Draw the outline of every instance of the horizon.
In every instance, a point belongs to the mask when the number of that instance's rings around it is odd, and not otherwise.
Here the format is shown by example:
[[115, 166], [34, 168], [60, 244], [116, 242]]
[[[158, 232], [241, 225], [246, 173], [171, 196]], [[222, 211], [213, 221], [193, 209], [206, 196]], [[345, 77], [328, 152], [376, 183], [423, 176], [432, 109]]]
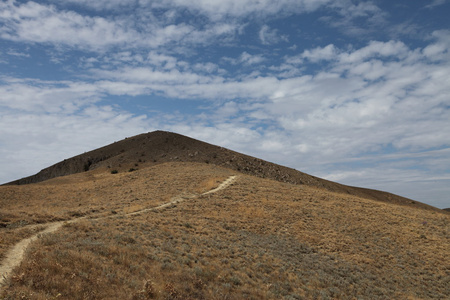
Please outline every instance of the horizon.
[[137, 0], [107, 1], [68, 0], [63, 3], [54, 0], [36, 1], [9, 0], [0, 3], [0, 111], [0, 184], [32, 175], [57, 162], [135, 135], [156, 130], [170, 131], [295, 169], [308, 174], [344, 184], [386, 191], [441, 208], [450, 208], [450, 52], [450, 2], [445, 0], [423, 2], [326, 0], [282, 0], [275, 3], [266, 0], [190, 1], [180, 0], [158, 1]]

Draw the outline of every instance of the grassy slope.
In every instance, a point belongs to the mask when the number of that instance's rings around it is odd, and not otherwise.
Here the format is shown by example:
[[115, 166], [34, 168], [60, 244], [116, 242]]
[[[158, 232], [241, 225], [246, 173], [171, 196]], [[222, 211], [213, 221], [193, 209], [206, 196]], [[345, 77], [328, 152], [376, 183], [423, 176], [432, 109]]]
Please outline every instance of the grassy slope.
[[321, 298], [354, 299], [358, 298], [383, 299], [394, 298], [405, 299], [444, 298], [450, 294], [450, 266], [449, 215], [441, 212], [389, 204], [302, 185], [296, 185], [244, 175], [230, 187], [217, 193], [190, 200], [159, 212], [150, 212], [136, 216], [124, 216], [123, 213], [160, 204], [181, 193], [202, 193], [236, 172], [210, 165], [186, 163], [166, 163], [130, 173], [126, 172], [114, 175], [100, 172], [89, 172], [60, 178], [34, 185], [0, 187], [0, 213], [6, 228], [0, 228], [3, 246], [11, 243], [12, 235], [5, 232], [26, 231], [24, 224], [76, 217], [82, 215], [101, 218], [68, 224], [55, 234], [46, 236], [32, 245], [26, 259], [16, 271], [3, 297], [7, 299], [27, 298], [32, 299], [151, 299], [302, 299]]
[[78, 173], [88, 170], [117, 170], [123, 172], [141, 165], [156, 165], [167, 162], [196, 162], [212, 164], [262, 178], [267, 178], [289, 183], [300, 184], [327, 189], [332, 192], [338, 192], [365, 198], [410, 206], [417, 206], [425, 209], [438, 210], [431, 206], [396, 195], [380, 191], [343, 185], [316, 177], [296, 170], [242, 154], [225, 148], [210, 144], [181, 135], [169, 132], [155, 131], [125, 139], [103, 147], [65, 160], [47, 168], [32, 176], [14, 181], [10, 184], [25, 184], [39, 182], [60, 176]]
[[0, 229], [2, 230], [0, 248], [0, 260], [8, 248], [22, 238], [32, 235], [37, 230], [32, 225], [81, 217], [95, 217], [111, 215], [118, 213], [126, 213], [145, 208], [156, 206], [169, 201], [170, 198], [181, 193], [200, 192], [201, 185], [207, 188], [211, 185], [211, 181], [222, 180], [231, 174], [228, 170], [216, 169], [211, 174], [211, 169], [203, 164], [189, 164], [189, 175], [190, 181], [186, 183], [186, 175], [184, 171], [185, 164], [179, 163], [155, 166], [134, 172], [126, 172], [114, 174], [98, 171], [91, 171], [68, 176], [55, 178], [41, 183], [17, 186], [13, 185], [0, 186]]

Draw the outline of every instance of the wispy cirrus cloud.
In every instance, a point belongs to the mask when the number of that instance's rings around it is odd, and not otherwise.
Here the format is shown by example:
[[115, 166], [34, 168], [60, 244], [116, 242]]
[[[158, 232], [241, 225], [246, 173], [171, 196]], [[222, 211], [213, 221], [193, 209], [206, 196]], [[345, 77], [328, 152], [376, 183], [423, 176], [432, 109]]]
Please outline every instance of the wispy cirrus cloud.
[[449, 1], [445, 0], [433, 0], [430, 4], [426, 5], [425, 8], [432, 9], [439, 6], [443, 5], [447, 2]]
[[138, 5], [139, 1], [137, 0], [99, 0], [95, 1], [85, 0], [67, 0], [62, 3], [57, 0], [51, 0], [52, 4], [67, 5], [77, 5], [81, 7], [88, 8], [100, 11], [103, 10], [113, 10], [126, 9], [130, 7], [134, 7]]
[[239, 25], [231, 23], [218, 23], [205, 26], [201, 29], [185, 23], [171, 24], [151, 23], [144, 27], [139, 26], [139, 20], [134, 20], [126, 16], [110, 18], [99, 16], [87, 16], [71, 11], [58, 9], [56, 6], [40, 4], [31, 1], [23, 4], [12, 1], [0, 3], [0, 21], [3, 25], [0, 29], [0, 38], [20, 42], [49, 44], [67, 46], [84, 50], [100, 51], [112, 47], [119, 47], [131, 49], [137, 47], [146, 47], [155, 48], [176, 42], [182, 45], [211, 43], [215, 38], [236, 34]]
[[[192, 1], [182, 0], [171, 0], [167, 1], [152, 1], [152, 4], [163, 7], [172, 6], [179, 6], [205, 15], [214, 20], [219, 20], [230, 17], [245, 17], [249, 15], [258, 15], [263, 16], [287, 13], [291, 14], [295, 12], [300, 13], [305, 12], [305, 13], [313, 11], [331, 2], [330, 0], [281, 0], [276, 2], [268, 0], [253, 1], [251, 0], [231, 0], [227, 1], [213, 0], [196, 0]], [[146, 3], [149, 1], [143, 1]]]
[[48, 43], [60, 45], [60, 44], [69, 46], [95, 50], [110, 45], [118, 45], [126, 43], [136, 43], [139, 39], [139, 34], [131, 28], [128, 28], [124, 22], [118, 21], [113, 22], [101, 17], [96, 17], [84, 16], [72, 11], [60, 11], [54, 6], [44, 5], [33, 2], [29, 2], [22, 4], [12, 1], [8, 1], [0, 4], [0, 21], [3, 25], [0, 30], [0, 37], [7, 40], [28, 42], [33, 43]]

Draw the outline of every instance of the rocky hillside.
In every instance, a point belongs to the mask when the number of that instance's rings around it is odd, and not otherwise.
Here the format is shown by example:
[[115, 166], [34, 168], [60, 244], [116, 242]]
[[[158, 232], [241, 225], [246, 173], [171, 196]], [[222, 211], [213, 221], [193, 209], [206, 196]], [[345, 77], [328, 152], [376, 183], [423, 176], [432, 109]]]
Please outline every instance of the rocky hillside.
[[52, 178], [98, 169], [116, 170], [120, 172], [138, 168], [147, 167], [166, 162], [194, 162], [211, 164], [228, 168], [242, 173], [264, 178], [273, 179], [282, 182], [296, 184], [302, 184], [315, 187], [323, 188], [329, 191], [348, 194], [375, 200], [395, 203], [405, 205], [411, 205], [429, 209], [435, 208], [419, 202], [386, 192], [343, 185], [306, 174], [297, 170], [272, 163], [224, 148], [171, 132], [156, 131], [138, 135], [62, 161], [45, 169], [34, 175], [8, 183], [18, 185], [41, 182]]

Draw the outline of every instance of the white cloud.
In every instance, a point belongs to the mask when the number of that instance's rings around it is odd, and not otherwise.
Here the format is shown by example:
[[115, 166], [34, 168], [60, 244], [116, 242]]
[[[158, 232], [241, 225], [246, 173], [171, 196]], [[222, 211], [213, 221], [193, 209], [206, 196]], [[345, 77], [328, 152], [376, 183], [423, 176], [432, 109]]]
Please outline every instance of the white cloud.
[[[192, 11], [199, 12], [207, 16], [212, 20], [220, 20], [229, 17], [244, 17], [253, 14], [264, 15], [271, 15], [284, 13], [303, 12], [311, 12], [328, 3], [333, 2], [329, 0], [278, 0], [280, 1], [262, 0], [255, 1], [253, 0], [229, 0], [225, 1], [219, 0], [161, 0], [157, 1], [151, 1], [152, 5], [157, 5], [163, 7], [184, 7]], [[150, 0], [141, 0], [141, 3], [148, 3]]]
[[29, 53], [19, 52], [12, 49], [10, 49], [5, 53], [8, 55], [18, 57], [24, 57], [22, 58], [26, 57], [26, 58], [30, 57], [30, 54]]
[[182, 119], [178, 119], [175, 123], [165, 125], [163, 129], [168, 130], [172, 130], [178, 133], [182, 134], [217, 145], [245, 153], [249, 153], [248, 150], [254, 148], [255, 142], [260, 141], [264, 138], [262, 135], [255, 131], [247, 124], [236, 122], [228, 122], [221, 120], [215, 122], [213, 126], [210, 126], [196, 122], [186, 122]]
[[216, 73], [225, 74], [226, 72], [226, 70], [219, 68], [220, 67], [216, 64], [209, 62], [207, 63], [198, 63], [196, 64], [192, 67], [194, 71], [202, 73], [207, 73], [212, 74]]
[[382, 13], [382, 10], [377, 6], [373, 3], [369, 1], [362, 2], [356, 3], [358, 4], [353, 4], [349, 1], [338, 1], [335, 3], [335, 7], [339, 7], [341, 9], [340, 13], [345, 16], [352, 18], [365, 17], [369, 17], [378, 14]]
[[[363, 37], [365, 35], [377, 29], [385, 29], [388, 24], [387, 18], [388, 16], [386, 12], [381, 9], [371, 1], [361, 1], [355, 4], [350, 0], [342, 0], [336, 1], [327, 6], [331, 11], [337, 13], [337, 16], [329, 15], [321, 18], [321, 20], [330, 25], [339, 29], [343, 33], [347, 35]], [[362, 26], [360, 22], [364, 22]]]
[[360, 62], [368, 59], [373, 57], [376, 58], [380, 57], [387, 58], [392, 57], [395, 59], [403, 59], [407, 55], [409, 50], [404, 43], [397, 41], [382, 42], [376, 41], [371, 41], [368, 45], [360, 49], [353, 51], [340, 54], [340, 60], [345, 63]]
[[177, 67], [178, 61], [175, 57], [160, 53], [158, 53], [155, 51], [150, 51], [147, 57], [148, 62], [152, 65], [163, 68], [164, 69], [172, 69]]
[[112, 21], [99, 17], [95, 17], [83, 16], [77, 13], [70, 11], [59, 11], [53, 6], [49, 6], [38, 4], [34, 2], [29, 2], [17, 5], [15, 1], [7, 1], [0, 5], [0, 10], [4, 11], [0, 15], [0, 21], [5, 24], [0, 31], [0, 36], [5, 39], [16, 41], [59, 44], [96, 50], [109, 45], [118, 45], [126, 43], [134, 43], [139, 40], [139, 36], [137, 32], [127, 27], [126, 23], [122, 21]]
[[237, 115], [240, 111], [241, 110], [236, 102], [232, 101], [230, 101], [223, 104], [223, 105], [215, 110], [214, 115], [219, 117], [223, 119], [226, 118], [232, 118], [237, 116]]
[[97, 106], [87, 105], [80, 107], [78, 114], [73, 114], [68, 111], [49, 112], [45, 111], [22, 111], [6, 108], [0, 110], [0, 156], [0, 163], [4, 172], [0, 172], [0, 183], [2, 183], [34, 174], [42, 169], [62, 160], [105, 145], [129, 136], [156, 129], [159, 125], [151, 126], [144, 116], [135, 116], [127, 112], [117, 110], [109, 106]]
[[277, 32], [279, 31], [275, 29], [271, 29], [268, 25], [263, 25], [260, 30], [259, 33], [259, 38], [262, 44], [266, 45], [279, 43], [279, 42], [283, 41], [287, 42], [288, 41], [288, 37], [286, 35], [282, 35]]
[[130, 6], [136, 5], [138, 1], [136, 0], [98, 0], [94, 1], [88, 0], [66, 0], [62, 3], [58, 0], [51, 0], [53, 3], [61, 5], [75, 4], [84, 7], [92, 8], [92, 9], [101, 11], [102, 10], [110, 10], [125, 9]]
[[[354, 50], [325, 51], [323, 47], [304, 52], [305, 57], [310, 56], [317, 60], [322, 58], [333, 59], [325, 70], [313, 77], [304, 76], [302, 81], [299, 77], [288, 80], [280, 80], [277, 84], [278, 90], [273, 93], [272, 104], [268, 101], [263, 109], [267, 110], [286, 130], [299, 132], [297, 145], [300, 152], [304, 154], [313, 155], [318, 159], [331, 161], [366, 151], [378, 151], [380, 146], [392, 143], [398, 149], [413, 147], [417, 149], [425, 149], [445, 145], [450, 139], [450, 134], [444, 129], [450, 126], [450, 113], [448, 109], [450, 90], [450, 69], [445, 64], [439, 65], [422, 63], [424, 57], [419, 56], [420, 51], [408, 49], [403, 43], [391, 41], [385, 43], [372, 41], [368, 46]], [[285, 62], [298, 64], [298, 60], [287, 58]]]
[[[180, 36], [175, 36], [171, 37], [170, 41], [178, 41], [182, 44], [195, 44], [193, 45], [202, 44], [210, 44], [215, 41], [219, 41], [224, 42], [233, 40], [234, 36], [242, 29], [242, 25], [235, 23], [229, 22], [231, 23], [215, 23], [206, 27], [202, 29], [197, 29], [181, 24], [178, 26], [172, 26], [173, 32], [177, 33]], [[184, 27], [189, 28], [184, 33], [180, 33], [180, 28]], [[166, 33], [157, 35], [162, 37], [166, 36]]]
[[102, 78], [109, 79], [113, 79], [120, 82], [121, 81], [136, 84], [147, 84], [148, 87], [157, 89], [158, 87], [182, 85], [203, 84], [215, 83], [216, 78], [209, 76], [197, 75], [199, 74], [188, 72], [182, 72], [176, 69], [166, 70], [165, 71], [155, 70], [151, 68], [139, 67], [134, 68], [130, 67], [125, 67], [118, 70], [111, 71], [101, 70], [92, 70], [93, 74]]
[[265, 59], [262, 55], [252, 55], [246, 52], [243, 52], [239, 58], [238, 62], [246, 65], [250, 65], [259, 64], [266, 60]]
[[335, 46], [331, 44], [323, 48], [319, 47], [315, 48], [311, 50], [306, 50], [301, 54], [301, 58], [306, 59], [307, 59], [313, 62], [317, 62], [323, 60], [330, 60], [335, 59], [337, 54], [337, 50]]
[[445, 60], [446, 59], [448, 60], [450, 56], [450, 30], [439, 30], [432, 32], [432, 36], [437, 42], [429, 45], [423, 49], [423, 54], [429, 59], [433, 61]]
[[[264, 116], [275, 121], [285, 130], [302, 132], [303, 145], [302, 152], [324, 154], [324, 149], [335, 150], [325, 155], [342, 157], [358, 152], [370, 151], [380, 145], [392, 143], [396, 148], [415, 147], [421, 149], [442, 145], [442, 141], [450, 140], [450, 136], [444, 131], [435, 132], [435, 128], [446, 128], [450, 119], [444, 103], [448, 102], [450, 73], [445, 66], [423, 64], [417, 57], [417, 51], [408, 49], [404, 44], [394, 41], [384, 42], [372, 42], [360, 49], [344, 51], [331, 46], [303, 52], [305, 57], [333, 59], [327, 69], [313, 76], [308, 75], [282, 79], [271, 76], [244, 77], [240, 80], [216, 75], [200, 75], [192, 71], [181, 71], [176, 68], [178, 61], [165, 58], [160, 65], [163, 69], [167, 60], [174, 69], [155, 70], [151, 68], [121, 68], [117, 70], [93, 70], [94, 78], [101, 78], [95, 85], [101, 91], [112, 94], [123, 94], [136, 95], [148, 93], [162, 93], [169, 97], [209, 99], [251, 99], [262, 104], [256, 109], [248, 111], [249, 116]], [[246, 54], [240, 57], [253, 57]], [[186, 69], [196, 70], [195, 66]], [[386, 57], [395, 59], [385, 61]], [[318, 137], [317, 130], [322, 132]], [[351, 135], [352, 139], [344, 138]]]
[[[302, 132], [298, 138], [303, 142], [292, 139], [292, 146], [304, 154], [319, 155], [328, 160], [374, 149], [379, 145], [392, 144], [397, 148], [415, 147], [421, 149], [439, 146], [450, 137], [444, 130], [436, 132], [436, 128], [446, 128], [450, 119], [448, 111], [445, 107], [450, 93], [449, 69], [443, 65], [427, 64], [417, 57], [417, 51], [408, 49], [403, 43], [391, 41], [387, 42], [371, 42], [361, 49], [349, 50], [338, 49], [332, 45], [303, 52], [301, 56], [312, 62], [328, 58], [329, 66], [313, 76], [307, 75], [280, 79], [273, 76], [249, 76], [239, 79], [211, 73], [219, 68], [214, 64], [189, 64], [167, 55], [151, 51], [145, 60], [154, 67], [124, 67], [119, 64], [117, 69], [92, 69], [90, 78], [95, 80], [88, 84], [80, 82], [38, 82], [11, 81], [1, 87], [3, 106], [16, 109], [54, 112], [65, 111], [75, 111], [108, 95], [164, 95], [168, 97], [199, 99], [221, 99], [225, 100], [244, 99], [259, 103], [258, 107], [245, 110], [239, 105], [232, 108], [247, 113], [247, 119], [270, 120], [289, 132]], [[243, 52], [240, 57], [241, 61], [249, 63], [260, 57]], [[134, 58], [126, 52], [119, 54], [117, 59], [122, 61]], [[223, 107], [222, 112], [230, 111], [231, 107]]]
[[76, 112], [81, 106], [93, 103], [99, 100], [101, 95], [97, 88], [93, 85], [81, 82], [49, 82], [37, 80], [19, 79], [3, 77], [0, 83], [0, 93], [2, 96], [0, 99], [0, 107], [27, 112], [46, 113], [55, 113], [59, 112], [72, 113]]
[[444, 4], [449, 1], [445, 0], [433, 0], [430, 4], [426, 5], [425, 8], [432, 9], [438, 6], [444, 5]]
[[[417, 165], [417, 161], [410, 161], [410, 168], [405, 171], [405, 166], [399, 166], [389, 161], [384, 162], [377, 158], [378, 164], [367, 167], [358, 167], [359, 171], [346, 170], [333, 173], [319, 172], [318, 176], [329, 180], [361, 187], [369, 187], [375, 189], [386, 191], [426, 203], [428, 203], [439, 208], [446, 208], [450, 207], [450, 199], [448, 196], [450, 192], [450, 179], [448, 174], [442, 173], [438, 176], [434, 176], [430, 173], [415, 169], [414, 166]], [[448, 156], [443, 156], [438, 160], [442, 163], [448, 160]]]
[[408, 55], [412, 57], [407, 46], [403, 42], [390, 40], [389, 42], [372, 41], [366, 46], [359, 49], [346, 51], [338, 49], [335, 45], [331, 44], [324, 47], [317, 47], [313, 49], [306, 49], [300, 55], [289, 57], [285, 59], [288, 64], [301, 64], [305, 62], [305, 59], [313, 63], [316, 63], [322, 61], [327, 61], [338, 60], [342, 64], [360, 63], [372, 58], [377, 59], [381, 58], [386, 59], [393, 58], [394, 60], [403, 59]]
[[128, 16], [113, 18], [106, 18], [98, 16], [86, 16], [73, 11], [59, 10], [54, 6], [45, 5], [32, 2], [20, 4], [14, 1], [0, 3], [0, 22], [4, 24], [0, 29], [0, 37], [8, 40], [32, 43], [40, 43], [67, 46], [85, 50], [102, 51], [111, 47], [122, 47], [130, 49], [137, 47], [147, 47], [156, 48], [174, 42], [180, 43], [181, 45], [212, 43], [216, 38], [226, 36], [233, 37], [239, 29], [240, 25], [233, 23], [220, 23], [210, 24], [201, 30], [185, 23], [175, 24], [161, 24], [157, 22], [148, 23], [145, 27], [140, 27], [139, 15], [135, 21]]

